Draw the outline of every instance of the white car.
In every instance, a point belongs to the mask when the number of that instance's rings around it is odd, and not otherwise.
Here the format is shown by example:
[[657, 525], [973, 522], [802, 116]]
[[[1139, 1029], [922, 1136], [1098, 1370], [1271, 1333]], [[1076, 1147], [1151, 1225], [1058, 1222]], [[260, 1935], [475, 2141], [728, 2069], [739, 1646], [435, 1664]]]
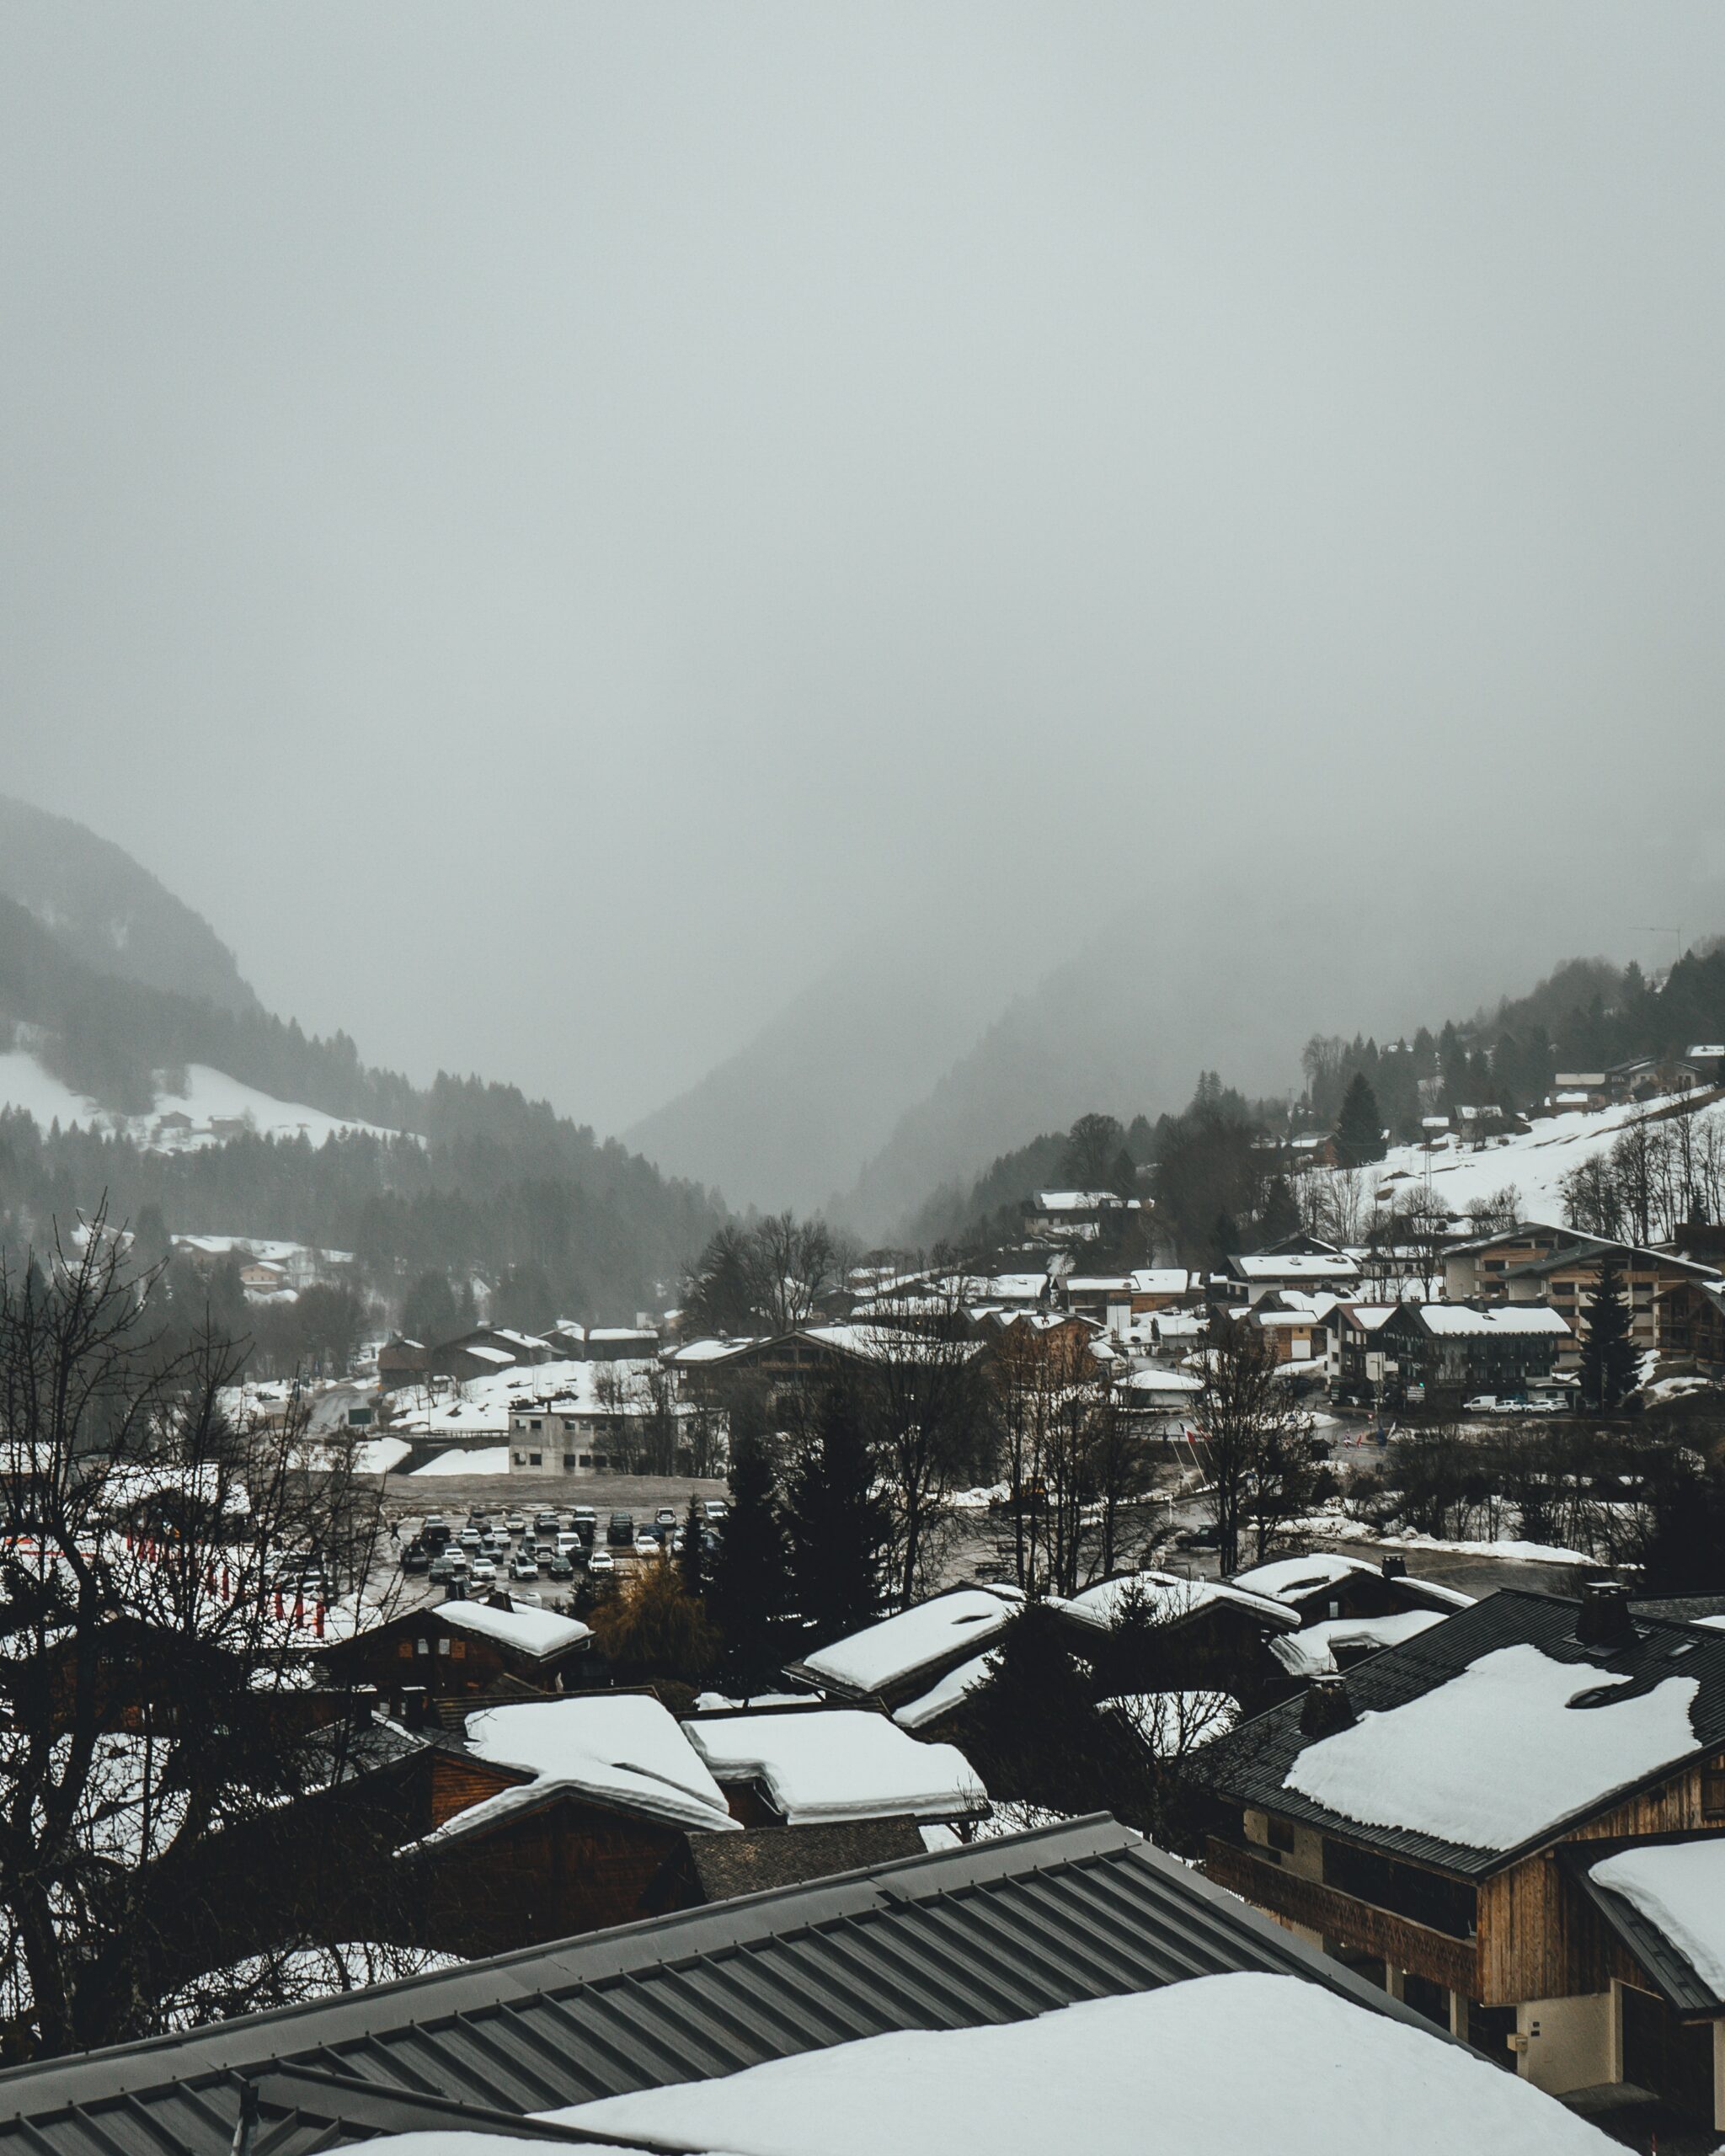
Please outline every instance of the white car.
[[473, 1561], [471, 1570], [471, 1577], [473, 1582], [494, 1582], [497, 1577], [497, 1568], [494, 1560], [480, 1555]]
[[537, 1561], [533, 1556], [522, 1553], [516, 1556], [510, 1565], [510, 1575], [512, 1579], [519, 1581], [536, 1580], [539, 1575]]
[[609, 1572], [616, 1569], [615, 1561], [608, 1548], [602, 1545], [595, 1548], [589, 1559], [588, 1568], [591, 1572]]
[[661, 1545], [656, 1536], [644, 1530], [637, 1533], [634, 1539], [633, 1551], [638, 1557], [658, 1557], [661, 1553]]

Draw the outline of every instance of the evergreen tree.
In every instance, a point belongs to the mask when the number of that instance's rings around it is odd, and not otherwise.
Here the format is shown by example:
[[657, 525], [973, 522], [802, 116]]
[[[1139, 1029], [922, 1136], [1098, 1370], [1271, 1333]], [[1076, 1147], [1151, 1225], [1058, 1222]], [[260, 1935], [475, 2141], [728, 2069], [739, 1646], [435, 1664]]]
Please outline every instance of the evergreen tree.
[[734, 1442], [729, 1474], [730, 1508], [716, 1554], [710, 1561], [706, 1602], [708, 1612], [724, 1640], [729, 1673], [747, 1686], [771, 1673], [775, 1649], [791, 1599], [788, 1556], [772, 1464], [764, 1439], [746, 1435]]
[[1258, 1238], [1263, 1245], [1274, 1245], [1298, 1233], [1301, 1225], [1299, 1211], [1285, 1177], [1278, 1175], [1269, 1185], [1258, 1225]]
[[1345, 1092], [1336, 1126], [1335, 1143], [1342, 1166], [1354, 1168], [1382, 1158], [1384, 1150], [1381, 1118], [1376, 1097], [1365, 1073], [1357, 1070]]
[[685, 1518], [683, 1546], [680, 1557], [680, 1569], [686, 1590], [691, 1595], [698, 1598], [705, 1593], [707, 1570], [702, 1538], [708, 1527], [697, 1497], [692, 1494]]
[[785, 1503], [792, 1582], [798, 1612], [822, 1645], [843, 1637], [869, 1623], [879, 1611], [884, 1560], [891, 1535], [886, 1503], [876, 1494], [874, 1466], [862, 1428], [857, 1388], [834, 1383], [813, 1404], [811, 1421], [788, 1477]]
[[1609, 1254], [1602, 1259], [1598, 1280], [1588, 1305], [1586, 1332], [1582, 1350], [1580, 1373], [1583, 1396], [1594, 1406], [1608, 1412], [1619, 1404], [1632, 1386], [1637, 1354], [1631, 1335], [1631, 1316], [1621, 1265]]
[[422, 1273], [409, 1290], [403, 1309], [401, 1324], [403, 1335], [427, 1347], [436, 1347], [458, 1335], [457, 1303], [446, 1273], [439, 1268]]

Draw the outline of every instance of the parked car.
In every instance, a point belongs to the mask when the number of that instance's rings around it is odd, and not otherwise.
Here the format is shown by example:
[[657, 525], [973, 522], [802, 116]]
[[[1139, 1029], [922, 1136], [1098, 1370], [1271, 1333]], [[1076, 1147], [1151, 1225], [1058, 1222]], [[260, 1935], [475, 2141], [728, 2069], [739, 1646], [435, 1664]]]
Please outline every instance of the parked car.
[[[594, 1550], [589, 1561], [589, 1568], [593, 1573], [609, 1572], [616, 1570], [615, 1561], [608, 1546], [601, 1545]], [[559, 1561], [566, 1564], [569, 1561], [565, 1558]]]
[[575, 1568], [570, 1557], [562, 1553], [554, 1553], [540, 1562], [539, 1572], [549, 1579], [563, 1581], [573, 1578]]
[[536, 1514], [533, 1524], [536, 1535], [548, 1537], [554, 1536], [561, 1524], [559, 1515], [554, 1511], [542, 1508]]
[[523, 1581], [537, 1579], [538, 1567], [537, 1558], [522, 1551], [514, 1557], [510, 1565], [510, 1575], [512, 1579]]
[[435, 1549], [441, 1547], [451, 1540], [451, 1530], [448, 1522], [441, 1513], [434, 1513], [426, 1516], [420, 1528], [419, 1539], [428, 1545]]
[[711, 1522], [722, 1523], [727, 1516], [729, 1508], [727, 1502], [720, 1499], [709, 1499], [702, 1502], [701, 1509], [702, 1516]]
[[667, 1506], [657, 1508], [654, 1516], [654, 1526], [660, 1529], [673, 1529], [676, 1526], [678, 1516], [674, 1508]]
[[638, 1532], [634, 1539], [633, 1546], [635, 1556], [655, 1558], [661, 1554], [661, 1546], [659, 1537], [644, 1529]]
[[491, 1557], [481, 1556], [473, 1560], [471, 1569], [471, 1577], [476, 1582], [494, 1582], [498, 1576], [496, 1564]]
[[598, 1524], [597, 1513], [592, 1507], [579, 1506], [573, 1508], [571, 1515], [571, 1525], [579, 1536], [584, 1546], [590, 1549], [596, 1537]]
[[610, 1514], [606, 1536], [607, 1545], [614, 1549], [632, 1547], [634, 1540], [634, 1525], [633, 1514], [627, 1511], [614, 1511]]
[[446, 1583], [467, 1578], [471, 1569], [466, 1554], [456, 1549], [448, 1549], [433, 1560], [429, 1570], [430, 1581]]
[[555, 1552], [559, 1555], [568, 1556], [581, 1548], [581, 1538], [574, 1529], [561, 1529], [557, 1533], [554, 1542]]
[[428, 1572], [431, 1561], [431, 1555], [422, 1541], [416, 1541], [405, 1545], [401, 1553], [400, 1562], [401, 1569], [407, 1573], [421, 1574]]
[[459, 1546], [471, 1554], [480, 1550], [483, 1545], [480, 1530], [470, 1524], [462, 1529], [457, 1540]]
[[511, 1511], [506, 1516], [505, 1525], [510, 1536], [520, 1536], [526, 1532], [527, 1524], [525, 1517], [520, 1511]]

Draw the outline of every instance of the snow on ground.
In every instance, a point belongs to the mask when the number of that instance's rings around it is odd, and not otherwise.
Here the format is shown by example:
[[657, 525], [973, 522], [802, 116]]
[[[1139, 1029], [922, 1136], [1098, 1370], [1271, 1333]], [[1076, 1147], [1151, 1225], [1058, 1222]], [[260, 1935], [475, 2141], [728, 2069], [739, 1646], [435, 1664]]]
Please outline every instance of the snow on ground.
[[[1562, 1183], [1582, 1162], [1605, 1150], [1651, 1107], [1669, 1106], [1674, 1096], [1661, 1102], [1620, 1105], [1594, 1113], [1578, 1110], [1539, 1118], [1530, 1132], [1472, 1150], [1457, 1150], [1453, 1139], [1429, 1155], [1418, 1145], [1396, 1146], [1365, 1173], [1375, 1178], [1375, 1188], [1396, 1197], [1412, 1197], [1424, 1188], [1429, 1164], [1431, 1195], [1459, 1216], [1511, 1184], [1517, 1190], [1519, 1218], [1557, 1225], [1564, 1220]], [[1699, 1109], [1700, 1117], [1717, 1116], [1718, 1110]], [[1331, 1177], [1342, 1171], [1318, 1170], [1313, 1173]]]
[[720, 1782], [760, 1781], [788, 1824], [906, 1816], [937, 1821], [980, 1812], [987, 1807], [987, 1791], [960, 1751], [948, 1744], [917, 1742], [882, 1715], [862, 1710], [836, 1709], [804, 1712], [727, 1716], [717, 1721], [685, 1724], [686, 1737]]
[[509, 1469], [508, 1445], [472, 1449], [454, 1449], [441, 1454], [409, 1472], [414, 1478], [444, 1476], [476, 1477], [507, 1475]]
[[1630, 1681], [1587, 1666], [1558, 1662], [1525, 1643], [1490, 1652], [1453, 1678], [1400, 1707], [1362, 1716], [1356, 1725], [1305, 1747], [1290, 1768], [1283, 1785], [1348, 1819], [1422, 1833], [1472, 1849], [1509, 1850], [1619, 1789], [1642, 1780], [1697, 1748], [1690, 1710], [1699, 1688], [1696, 1678], [1672, 1676], [1640, 1696], [1592, 1705], [1575, 1704]]
[[804, 1658], [809, 1671], [861, 1693], [873, 1693], [966, 1646], [979, 1646], [1000, 1636], [1022, 1607], [1023, 1594], [1014, 1588], [962, 1588], [912, 1607]]
[[1558, 1546], [1510, 1538], [1491, 1540], [1445, 1539], [1412, 1530], [1386, 1529], [1338, 1511], [1316, 1513], [1287, 1522], [1283, 1531], [1291, 1536], [1366, 1543], [1397, 1550], [1415, 1550], [1530, 1562], [1592, 1564], [1595, 1561], [1585, 1553]]
[[1316, 1623], [1298, 1632], [1270, 1641], [1270, 1651], [1290, 1675], [1301, 1678], [1338, 1673], [1337, 1650], [1373, 1651], [1396, 1645], [1445, 1620], [1440, 1612], [1431, 1610], [1412, 1610], [1372, 1617], [1344, 1618]]
[[1285, 1626], [1298, 1625], [1298, 1615], [1285, 1604], [1266, 1596], [1244, 1592], [1228, 1583], [1188, 1578], [1151, 1570], [1097, 1583], [1071, 1598], [1049, 1597], [1049, 1604], [1067, 1615], [1100, 1630], [1113, 1630], [1130, 1603], [1140, 1601], [1152, 1623], [1173, 1623], [1219, 1599], [1227, 1600]]
[[391, 1471], [409, 1456], [412, 1448], [406, 1440], [393, 1437], [365, 1439], [355, 1447], [354, 1468], [358, 1473], [383, 1475]]
[[951, 1710], [970, 1692], [985, 1682], [995, 1668], [996, 1657], [991, 1651], [965, 1662], [941, 1678], [929, 1690], [899, 1708], [892, 1717], [901, 1728], [916, 1731]]
[[[1142, 2156], [1147, 2148], [1225, 2156], [1608, 2156], [1615, 2143], [1527, 2083], [1460, 2047], [1295, 1977], [1241, 1974], [1195, 1978], [1147, 1992], [1078, 2004], [1027, 2021], [953, 2031], [895, 2033], [767, 2063], [718, 2079], [638, 2091], [547, 2115], [560, 2121], [680, 2148], [759, 2156], [952, 2156], [954, 2151], [988, 2151], [988, 2156]], [[472, 2156], [500, 2156], [507, 2144], [474, 2139]], [[370, 2144], [406, 2156], [409, 2142]], [[429, 2136], [417, 2137], [422, 2156], [439, 2144]]]
[[592, 1694], [549, 1702], [531, 1702], [488, 1710], [467, 1716], [467, 1741], [471, 1750], [489, 1761], [532, 1774], [534, 1782], [495, 1795], [457, 1813], [427, 1838], [433, 1842], [469, 1832], [526, 1802], [537, 1801], [553, 1788], [564, 1788], [688, 1830], [740, 1832], [714, 1779], [666, 1708], [649, 1695]]
[[[400, 1134], [350, 1118], [336, 1117], [302, 1104], [280, 1101], [209, 1065], [189, 1065], [183, 1091], [161, 1092], [148, 1113], [129, 1117], [104, 1110], [93, 1098], [75, 1092], [46, 1070], [28, 1049], [13, 1049], [0, 1056], [0, 1105], [25, 1108], [44, 1130], [56, 1118], [63, 1128], [73, 1123], [125, 1135], [142, 1145], [173, 1150], [197, 1150], [226, 1141], [213, 1126], [217, 1123], [243, 1122], [258, 1134], [291, 1139], [303, 1134], [314, 1146], [347, 1131], [390, 1138]], [[163, 1130], [160, 1120], [172, 1115], [184, 1115], [191, 1124], [190, 1130]]]
[[1589, 1867], [1593, 1882], [1624, 1897], [1673, 1945], [1717, 1997], [1725, 1998], [1725, 1841], [1714, 1838], [1690, 1842], [1631, 1848]]
[[538, 1364], [506, 1364], [493, 1374], [460, 1381], [436, 1380], [429, 1403], [424, 1385], [400, 1389], [391, 1398], [391, 1429], [404, 1435], [445, 1438], [506, 1438], [510, 1412], [520, 1406], [544, 1405], [554, 1413], [558, 1403], [567, 1402], [570, 1415], [628, 1412], [630, 1402], [601, 1397], [599, 1385], [617, 1383], [637, 1389], [638, 1404], [645, 1404], [645, 1377], [656, 1365], [651, 1358], [628, 1358], [605, 1364], [563, 1358]]

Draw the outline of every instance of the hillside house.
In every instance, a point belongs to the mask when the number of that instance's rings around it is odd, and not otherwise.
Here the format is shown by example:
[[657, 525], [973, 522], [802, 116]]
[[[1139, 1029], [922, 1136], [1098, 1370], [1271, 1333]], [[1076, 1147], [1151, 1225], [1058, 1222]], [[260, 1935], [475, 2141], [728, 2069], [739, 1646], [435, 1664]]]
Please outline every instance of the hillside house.
[[786, 1676], [841, 1701], [875, 1704], [894, 1712], [927, 1696], [933, 1688], [956, 1678], [980, 1683], [988, 1654], [1000, 1641], [1023, 1606], [1024, 1594], [1015, 1587], [990, 1584], [955, 1588], [890, 1616], [787, 1666]]
[[1392, 1403], [1453, 1407], [1477, 1395], [1515, 1393], [1550, 1380], [1562, 1354], [1574, 1344], [1567, 1322], [1557, 1310], [1536, 1305], [1472, 1305], [1445, 1303], [1400, 1304], [1376, 1333], [1386, 1358], [1386, 1398]]
[[1226, 1261], [1226, 1280], [1237, 1285], [1224, 1290], [1233, 1297], [1242, 1289], [1248, 1302], [1254, 1303], [1279, 1290], [1327, 1291], [1343, 1296], [1355, 1288], [1360, 1273], [1357, 1260], [1348, 1252], [1314, 1237], [1300, 1235], [1260, 1252], [1230, 1255]]
[[1567, 1246], [1594, 1244], [1597, 1241], [1566, 1227], [1523, 1220], [1508, 1229], [1451, 1246], [1444, 1252], [1444, 1299], [1453, 1302], [1486, 1302], [1506, 1299], [1505, 1279], [1510, 1270], [1536, 1261]]
[[1638, 1350], [1653, 1350], [1658, 1344], [1657, 1297], [1671, 1288], [1686, 1283], [1718, 1282], [1720, 1277], [1715, 1267], [1664, 1252], [1586, 1238], [1571, 1241], [1546, 1254], [1507, 1268], [1503, 1276], [1504, 1292], [1511, 1305], [1544, 1305], [1563, 1315], [1573, 1337], [1562, 1348], [1559, 1365], [1570, 1368], [1578, 1364], [1588, 1309], [1605, 1261], [1615, 1258], [1620, 1268], [1630, 1310], [1632, 1339]]
[[[1725, 1987], [1674, 1983], [1670, 1918], [1656, 1942], [1637, 1930], [1653, 1897], [1649, 1868], [1616, 1860], [1681, 1842], [1712, 1844], [1696, 1865], [1717, 1876], [1725, 1838], [1725, 1634], [1631, 1613], [1626, 1589], [1602, 1582], [1581, 1604], [1505, 1589], [1243, 1725], [1200, 1755], [1219, 1817], [1203, 1860], [1209, 1875], [1430, 2017], [1551, 2093], [1630, 2081], [1709, 2122], [1725, 2127]], [[1722, 1904], [1688, 1904], [1693, 1931]], [[1600, 1892], [1618, 1894], [1624, 1908], [1601, 1908]]]
[[1692, 1358], [1717, 1369], [1725, 1369], [1725, 1281], [1685, 1279], [1660, 1290], [1653, 1298], [1656, 1344], [1661, 1353]]
[[527, 1604], [516, 1604], [499, 1588], [485, 1601], [457, 1598], [411, 1609], [344, 1640], [329, 1641], [317, 1656], [346, 1681], [374, 1686], [388, 1712], [404, 1717], [409, 1696], [473, 1695], [514, 1687], [527, 1691], [565, 1690], [576, 1686], [593, 1638], [589, 1627], [579, 1620]]
[[1106, 1233], [1111, 1236], [1141, 1210], [1141, 1202], [1137, 1198], [1124, 1198], [1111, 1190], [1041, 1190], [1024, 1202], [1025, 1232], [1031, 1237], [1095, 1242]]
[[1262, 1695], [1275, 1668], [1263, 1652], [1266, 1638], [1300, 1629], [1300, 1615], [1285, 1602], [1224, 1582], [1186, 1578], [1147, 1569], [1097, 1583], [1068, 1598], [1049, 1598], [1069, 1646], [1092, 1668], [1102, 1696], [1185, 1692], [1222, 1692], [1250, 1705]]
[[605, 1691], [569, 1698], [486, 1705], [471, 1713], [431, 1753], [430, 1801], [419, 1838], [403, 1854], [414, 1869], [425, 1944], [467, 1957], [634, 1921], [665, 1903], [654, 1897], [655, 1882], [686, 1854], [686, 1838], [740, 1833], [723, 1792], [668, 1710], [651, 1694]]
[[1345, 1404], [1371, 1407], [1379, 1398], [1386, 1379], [1387, 1353], [1379, 1337], [1383, 1327], [1399, 1306], [1397, 1303], [1339, 1302], [1332, 1306], [1326, 1317], [1324, 1373], [1333, 1399]]

